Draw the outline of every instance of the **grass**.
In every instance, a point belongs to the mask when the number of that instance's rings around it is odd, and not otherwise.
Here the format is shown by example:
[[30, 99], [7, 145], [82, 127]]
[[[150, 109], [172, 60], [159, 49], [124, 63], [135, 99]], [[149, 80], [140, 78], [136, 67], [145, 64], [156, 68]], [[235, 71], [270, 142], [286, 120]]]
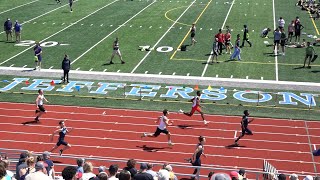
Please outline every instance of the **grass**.
[[[272, 1], [259, 2], [252, 0], [233, 0], [234, 4], [231, 9], [231, 0], [213, 0], [197, 1], [183, 14], [186, 9], [193, 1], [189, 0], [177, 1], [158, 1], [154, 2], [150, 0], [133, 1], [119, 0], [103, 0], [87, 1], [79, 0], [74, 3], [74, 12], [70, 14], [68, 4], [57, 5], [54, 0], [44, 0], [35, 2], [1, 14], [2, 17], [9, 17], [13, 20], [17, 19], [21, 22], [29, 21], [23, 24], [22, 40], [43, 41], [50, 45], [50, 41], [59, 42], [57, 46], [43, 47], [43, 68], [59, 69], [64, 53], [68, 53], [72, 60], [77, 60], [72, 65], [72, 69], [115, 72], [129, 72], [156, 74], [170, 74], [182, 75], [214, 77], [217, 75], [224, 78], [240, 78], [276, 80], [275, 58], [272, 54], [272, 47], [266, 47], [263, 41], [273, 42], [272, 35], [267, 39], [262, 39], [259, 35], [261, 30], [266, 27], [274, 28], [274, 18], [276, 22], [281, 15], [286, 21], [286, 25], [298, 15], [306, 28], [302, 31], [308, 34], [318, 35], [308, 13], [295, 7], [293, 2], [282, 0], [275, 1], [275, 17], [273, 17], [273, 6]], [[243, 34], [242, 30], [244, 24], [248, 25], [250, 32], [250, 41], [254, 44], [251, 48], [246, 45], [242, 50], [242, 62], [226, 62], [230, 55], [223, 55], [218, 57], [221, 63], [208, 66], [205, 72], [204, 71], [212, 46], [213, 37], [224, 24], [232, 28], [232, 42], [234, 43], [236, 34]], [[279, 80], [290, 81], [319, 82], [318, 74], [320, 66], [315, 65], [311, 69], [294, 69], [302, 65], [304, 54], [304, 49], [293, 49], [287, 49], [286, 56], [278, 56]], [[33, 52], [30, 46], [18, 46], [14, 43], [8, 43], [2, 40], [0, 47], [3, 51], [0, 57], [1, 66], [23, 67], [21, 66], [33, 67]], [[103, 65], [110, 60], [112, 45], [115, 37], [119, 37], [121, 51], [126, 64], [122, 66], [116, 56], [115, 65]], [[189, 30], [191, 24], [197, 21], [197, 29], [196, 38], [198, 42], [194, 47], [188, 46], [188, 51], [184, 52], [179, 51], [173, 56], [180, 43], [186, 45], [190, 43], [190, 36], [185, 37]], [[27, 1], [5, 1], [0, 5], [0, 12], [27, 3]], [[153, 45], [158, 44], [151, 53], [138, 51], [140, 45]], [[160, 46], [171, 46], [174, 50], [164, 53], [155, 51]], [[303, 35], [309, 42], [314, 40]], [[315, 46], [316, 52], [320, 49]], [[181, 15], [181, 19], [175, 22]], [[167, 29], [173, 25], [173, 29]], [[230, 14], [226, 16], [229, 10]]]

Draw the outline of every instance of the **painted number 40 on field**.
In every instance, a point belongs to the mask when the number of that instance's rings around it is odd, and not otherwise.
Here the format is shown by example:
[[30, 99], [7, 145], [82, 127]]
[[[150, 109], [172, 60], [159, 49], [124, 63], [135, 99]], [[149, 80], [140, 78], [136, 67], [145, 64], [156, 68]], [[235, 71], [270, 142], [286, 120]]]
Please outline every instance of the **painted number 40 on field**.
[[[32, 46], [36, 44], [36, 41], [30, 40], [25, 40], [23, 41], [18, 42], [20, 43], [15, 44], [15, 46], [19, 46], [28, 47]], [[54, 41], [45, 41], [47, 42], [43, 42], [39, 45], [42, 47], [53, 47], [59, 45], [70, 45], [68, 44], [59, 44], [58, 42]]]

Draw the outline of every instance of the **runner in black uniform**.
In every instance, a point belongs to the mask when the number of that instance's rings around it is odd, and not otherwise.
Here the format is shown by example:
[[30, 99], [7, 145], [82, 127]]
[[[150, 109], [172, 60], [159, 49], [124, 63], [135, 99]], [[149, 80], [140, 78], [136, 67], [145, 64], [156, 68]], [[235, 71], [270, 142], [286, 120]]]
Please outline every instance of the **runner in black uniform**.
[[195, 36], [196, 30], [195, 23], [193, 23], [190, 31], [191, 35], [191, 45], [196, 45], [194, 44], [198, 42], [195, 40]]
[[247, 110], [244, 111], [244, 116], [242, 117], [241, 126], [242, 132], [240, 136], [235, 140], [235, 145], [238, 146], [238, 141], [245, 135], [253, 135], [252, 131], [248, 128], [248, 124], [252, 122], [253, 120], [253, 119], [249, 121], [248, 117], [249, 115], [249, 111]]
[[[198, 139], [199, 141], [199, 142], [196, 147], [196, 149], [192, 157], [192, 158], [187, 159], [185, 160], [189, 162], [194, 166], [201, 166], [201, 156], [202, 154], [205, 158], [207, 156], [204, 153], [204, 144], [206, 141], [205, 137], [201, 136], [200, 135]], [[193, 173], [195, 175], [197, 174], [198, 170], [198, 168], [196, 168]]]
[[61, 148], [59, 153], [61, 157], [63, 151], [71, 147], [71, 145], [65, 141], [64, 140], [65, 137], [68, 132], [69, 134], [72, 130], [72, 129], [71, 127], [69, 131], [65, 125], [64, 121], [60, 121], [59, 124], [60, 127], [58, 127], [59, 129], [55, 131], [54, 132], [51, 136], [51, 143], [53, 140], [54, 135], [59, 133], [59, 136], [58, 141], [55, 146], [54, 146], [50, 152], [54, 151], [56, 149], [61, 145], [62, 145], [66, 146], [62, 149]]

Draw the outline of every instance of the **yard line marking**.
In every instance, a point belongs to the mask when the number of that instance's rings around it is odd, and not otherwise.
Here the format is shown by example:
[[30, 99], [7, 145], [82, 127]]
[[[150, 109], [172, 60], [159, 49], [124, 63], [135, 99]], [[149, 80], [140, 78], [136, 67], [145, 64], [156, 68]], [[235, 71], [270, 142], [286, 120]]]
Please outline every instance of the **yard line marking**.
[[233, 75], [231, 75], [230, 78], [233, 78]]
[[38, 22], [33, 22], [33, 24], [36, 24]]
[[89, 26], [93, 26], [93, 24], [92, 24]]
[[[210, 53], [210, 57], [209, 55], [207, 62], [203, 71], [201, 77], [204, 77], [204, 73], [205, 74], [208, 67], [208, 65], [213, 53], [213, 49]], [[222, 26], [221, 29], [223, 29], [223, 27], [224, 27], [229, 15], [234, 4], [235, 0], [233, 0], [230, 7], [228, 12], [226, 16]]]
[[149, 71], [145, 71], [145, 74], [149, 73], [147, 72]]
[[37, 0], [33, 1], [20, 5], [10, 9], [6, 10], [2, 12], [0, 12], [0, 14], [2, 14], [9, 11], [16, 9], [20, 7], [22, 7], [35, 2], [39, 1], [40, 0]]
[[246, 76], [246, 80], [247, 79], [250, 77]]
[[175, 72], [171, 75], [175, 75], [177, 73]]
[[187, 73], [187, 76], [191, 75], [189, 74], [191, 73]]
[[92, 68], [90, 69], [88, 70], [91, 71], [94, 69]]
[[[72, 64], [79, 60], [82, 57], [90, 51], [95, 47], [105, 40], [106, 39], [115, 32], [130, 21], [146, 9], [155, 3], [157, 1], [153, 1], [153, 2], [149, 4], [149, 5], [145, 7], [136, 14], [130, 18], [121, 25], [119, 26], [106, 36], [102, 39], [92, 46], [73, 61], [70, 63]], [[117, 1], [119, 0], [115, 0]], [[151, 52], [150, 50], [149, 52]]]
[[117, 70], [117, 73], [121, 71], [119, 70]]
[[[275, 73], [276, 79], [276, 81], [279, 81], [278, 72], [278, 61], [277, 54], [278, 56], [277, 49], [278, 51], [277, 47], [277, 45], [274, 50], [275, 52], [275, 69], [276, 73], [275, 71], [276, 75]], [[274, 25], [274, 29], [276, 29], [276, 20], [275, 9], [275, 5], [274, 0], [273, 1], [273, 17]]]
[[102, 27], [103, 25], [104, 24], [99, 25]]
[[261, 77], [261, 80], [264, 80], [264, 77]]
[[80, 68], [79, 66], [76, 70], [76, 71], [80, 69]]
[[8, 67], [10, 67], [14, 66], [14, 64], [13, 64]]
[[[40, 43], [41, 43], [54, 36], [67, 29], [77, 23], [85, 19], [99, 11], [112, 4], [120, 0], [116, 0], [104, 6], [93, 12], [82, 18], [78, 20], [73, 24], [71, 24], [60, 30], [44, 39], [39, 42]], [[30, 46], [30, 47], [24, 50], [8, 59], [0, 63], [0, 65], [1, 65], [16, 57], [29, 50], [33, 48], [33, 46]], [[60, 8], [64, 6], [69, 5], [67, 4], [60, 7]], [[78, 0], [73, 1], [75, 2]], [[50, 12], [49, 10], [48, 14]]]
[[159, 72], [159, 75], [163, 74], [161, 73], [163, 72]]
[[52, 23], [53, 26], [55, 23]]
[[54, 67], [52, 66], [48, 69], [52, 69]]
[[216, 78], [218, 78], [218, 74], [216, 74]]
[[46, 22], [41, 23], [44, 24], [46, 24]]
[[21, 68], [23, 68], [27, 67], [27, 65], [25, 65]]
[[106, 72], [107, 70], [108, 69], [104, 69], [103, 72]]
[[[186, 34], [182, 40], [179, 44], [178, 46], [172, 55], [171, 55], [170, 59], [171, 61], [177, 52], [177, 49], [179, 49], [186, 39], [190, 33], [190, 29], [189, 28]], [[196, 24], [200, 18], [206, 10], [212, 1], [213, 0], [210, 0], [202, 11], [199, 15], [194, 23]]]
[[318, 36], [319, 34], [320, 36], [319, 31], [313, 18], [309, 10], [308, 13], [312, 22], [315, 29], [317, 33]]
[[[160, 38], [155, 44], [152, 48], [154, 49], [166, 35], [171, 29], [181, 18], [191, 7], [196, 1], [197, 0], [194, 0], [184, 11], [176, 20], [168, 29]], [[134, 68], [131, 72], [132, 73], [136, 72], [135, 71], [140, 65], [148, 56], [152, 51], [149, 51], [140, 61]]]
[[63, 26], [65, 23], [62, 23]]

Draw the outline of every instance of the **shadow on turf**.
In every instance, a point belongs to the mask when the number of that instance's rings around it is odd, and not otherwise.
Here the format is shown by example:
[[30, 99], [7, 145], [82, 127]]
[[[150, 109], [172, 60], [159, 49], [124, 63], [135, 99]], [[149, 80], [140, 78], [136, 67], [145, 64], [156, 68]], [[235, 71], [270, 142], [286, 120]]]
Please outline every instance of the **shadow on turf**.
[[301, 67], [297, 67], [293, 68], [293, 70], [302, 69], [306, 68], [302, 66]]
[[320, 70], [312, 70], [314, 71], [310, 71], [313, 73], [320, 73]]
[[135, 146], [139, 148], [140, 148], [144, 151], [151, 152], [157, 152], [158, 150], [162, 150], [167, 148], [161, 147], [153, 147], [144, 145], [142, 146]]
[[189, 129], [195, 127], [199, 127], [202, 125], [191, 125], [183, 124], [181, 125], [177, 125], [178, 128], [183, 129]]
[[225, 146], [226, 149], [233, 149], [239, 147], [247, 147], [245, 146], [238, 145], [234, 144], [229, 145]]

